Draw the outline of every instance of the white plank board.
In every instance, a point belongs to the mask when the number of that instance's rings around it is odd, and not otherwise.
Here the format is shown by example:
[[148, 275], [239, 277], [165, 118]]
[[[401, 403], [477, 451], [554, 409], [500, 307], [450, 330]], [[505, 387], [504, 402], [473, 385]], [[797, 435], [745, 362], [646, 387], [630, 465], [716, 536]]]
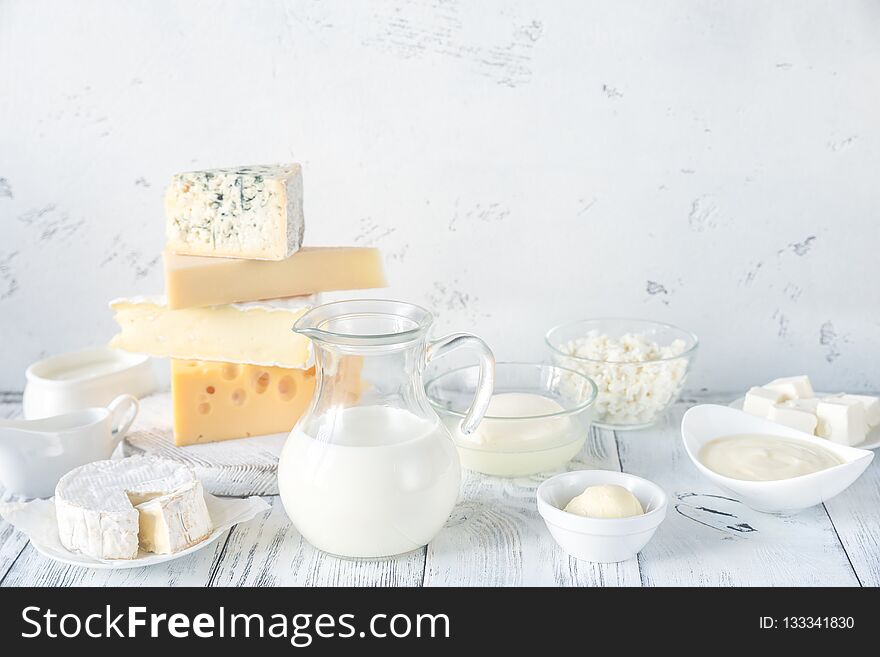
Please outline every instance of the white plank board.
[[[464, 478], [462, 500], [455, 509], [445, 528], [428, 546], [425, 577], [425, 586], [638, 586], [640, 582], [638, 564], [636, 558], [619, 564], [602, 565], [579, 561], [564, 554], [551, 537], [538, 513], [535, 500], [535, 489], [546, 476], [504, 479], [467, 472]], [[583, 451], [569, 467], [573, 469], [597, 468], [619, 470], [616, 446], [611, 432], [593, 428]]]
[[[53, 563], [28, 546], [25, 536], [0, 520], [0, 586], [101, 586], [248, 585], [352, 586], [547, 585], [609, 586], [666, 585], [880, 585], [880, 462], [874, 463], [851, 488], [824, 505], [787, 518], [752, 512], [702, 479], [682, 450], [679, 432], [680, 415], [692, 402], [677, 404], [663, 422], [653, 429], [626, 434], [593, 430], [584, 451], [571, 468], [620, 469], [657, 481], [672, 497], [668, 518], [639, 557], [618, 565], [595, 565], [568, 558], [555, 546], [534, 506], [534, 491], [542, 477], [506, 480], [465, 473], [462, 499], [442, 533], [425, 549], [390, 560], [368, 561], [347, 560], [323, 555], [303, 540], [289, 522], [278, 497], [270, 499], [274, 507], [264, 516], [236, 527], [217, 543], [191, 556], [159, 566], [125, 571], [96, 571]], [[0, 403], [0, 418], [20, 413], [20, 396], [7, 396]]]
[[[26, 536], [13, 528], [11, 524], [0, 518], [0, 583], [1, 585], [8, 571], [24, 549], [28, 542]], [[19, 416], [21, 412], [21, 395], [14, 393], [0, 393], [0, 418], [10, 419]], [[0, 503], [12, 501], [19, 499], [3, 491], [0, 484]]]
[[287, 435], [283, 434], [262, 436], [180, 447], [174, 444], [172, 428], [172, 407], [170, 393], [164, 392], [152, 395], [141, 400], [139, 414], [131, 430], [123, 442], [123, 453], [127, 456], [146, 453], [183, 463], [191, 467], [202, 482], [205, 490], [215, 495], [243, 497], [254, 495], [274, 495], [278, 493], [277, 482], [277, 468], [279, 456]]
[[880, 455], [878, 455], [863, 475], [847, 490], [825, 503], [825, 507], [860, 582], [863, 586], [880, 587]]
[[11, 419], [21, 416], [21, 397], [22, 396], [10, 393], [0, 393], [0, 418]]
[[211, 573], [222, 554], [227, 537], [221, 537], [202, 550], [178, 559], [147, 567], [116, 570], [94, 569], [63, 564], [42, 556], [29, 544], [8, 572], [1, 586], [138, 586], [204, 586], [209, 581]]
[[271, 510], [262, 517], [232, 529], [224, 555], [210, 583], [213, 586], [418, 586], [422, 583], [425, 555], [424, 549], [390, 559], [376, 560], [353, 560], [337, 558], [321, 553], [304, 540], [290, 522], [278, 497], [273, 497]]
[[651, 586], [858, 586], [858, 581], [824, 508], [817, 506], [792, 516], [784, 517], [753, 511], [717, 488], [701, 476], [684, 452], [679, 429], [682, 415], [690, 404], [678, 403], [653, 429], [617, 434], [623, 471], [647, 478], [662, 486], [671, 499], [666, 520], [639, 556], [643, 584]]
[[[7, 574], [28, 544], [28, 540], [25, 534], [16, 530], [10, 523], [0, 518], [0, 586], [3, 583]], [[17, 499], [11, 495], [0, 490], [0, 503], [14, 501]]]

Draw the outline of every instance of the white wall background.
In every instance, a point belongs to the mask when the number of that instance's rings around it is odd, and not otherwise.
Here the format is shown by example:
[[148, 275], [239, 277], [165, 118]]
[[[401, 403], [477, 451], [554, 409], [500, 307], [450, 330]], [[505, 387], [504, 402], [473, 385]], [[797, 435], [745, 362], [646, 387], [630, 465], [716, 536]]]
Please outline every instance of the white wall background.
[[106, 302], [113, 297], [162, 290], [163, 186], [175, 170], [297, 160], [304, 163], [309, 244], [376, 244], [385, 251], [394, 297], [428, 305], [438, 313], [440, 329], [474, 330], [490, 341], [502, 359], [542, 358], [542, 334], [555, 323], [577, 318], [622, 314], [670, 321], [699, 333], [704, 345], [690, 387], [730, 392], [775, 376], [806, 371], [825, 389], [880, 389], [880, 2], [865, 0], [603, 2], [529, 0], [474, 2], [464, 0], [137, 2], [0, 0], [0, 389], [21, 389], [25, 365], [39, 357], [106, 341], [115, 330]]

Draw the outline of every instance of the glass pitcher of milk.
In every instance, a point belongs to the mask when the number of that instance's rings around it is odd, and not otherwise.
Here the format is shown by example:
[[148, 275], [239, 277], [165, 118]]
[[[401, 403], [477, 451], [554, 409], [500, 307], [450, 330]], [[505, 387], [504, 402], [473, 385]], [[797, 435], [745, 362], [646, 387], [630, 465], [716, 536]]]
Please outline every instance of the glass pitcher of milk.
[[280, 496], [287, 514], [304, 538], [324, 552], [346, 557], [379, 558], [408, 552], [426, 545], [442, 528], [457, 500], [460, 483], [460, 461], [451, 436], [431, 406], [424, 391], [422, 373], [429, 360], [460, 347], [472, 347], [480, 357], [481, 373], [474, 401], [460, 428], [465, 433], [472, 433], [481, 421], [493, 393], [495, 364], [490, 348], [476, 336], [459, 332], [432, 341], [426, 337], [434, 319], [429, 311], [409, 303], [381, 300], [353, 300], [326, 304], [312, 309], [298, 320], [292, 330], [309, 337], [315, 346], [316, 386], [310, 407], [290, 433], [281, 454], [278, 470]]

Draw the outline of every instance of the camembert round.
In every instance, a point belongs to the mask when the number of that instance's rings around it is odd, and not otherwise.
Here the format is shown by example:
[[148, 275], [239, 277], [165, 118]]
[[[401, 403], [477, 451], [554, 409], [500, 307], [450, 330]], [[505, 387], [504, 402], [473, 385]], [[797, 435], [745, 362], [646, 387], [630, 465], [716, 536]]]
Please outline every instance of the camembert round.
[[184, 465], [153, 457], [137, 457], [115, 460], [98, 461], [74, 469], [61, 478], [55, 490], [55, 507], [60, 540], [67, 549], [105, 560], [137, 558], [138, 550], [164, 554], [176, 553], [200, 542], [209, 536], [213, 529], [201, 484], [192, 471]]

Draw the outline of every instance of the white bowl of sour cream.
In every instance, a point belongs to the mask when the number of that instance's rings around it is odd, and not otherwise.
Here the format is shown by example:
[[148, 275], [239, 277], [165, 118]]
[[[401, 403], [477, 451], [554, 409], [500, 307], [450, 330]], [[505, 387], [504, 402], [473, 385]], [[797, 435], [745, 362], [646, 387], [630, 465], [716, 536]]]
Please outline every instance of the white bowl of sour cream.
[[709, 480], [755, 510], [771, 513], [792, 513], [824, 502], [848, 488], [867, 468], [874, 456], [873, 452], [838, 444], [729, 407], [717, 405], [698, 405], [688, 410], [682, 420], [681, 430], [685, 449], [697, 469]]

